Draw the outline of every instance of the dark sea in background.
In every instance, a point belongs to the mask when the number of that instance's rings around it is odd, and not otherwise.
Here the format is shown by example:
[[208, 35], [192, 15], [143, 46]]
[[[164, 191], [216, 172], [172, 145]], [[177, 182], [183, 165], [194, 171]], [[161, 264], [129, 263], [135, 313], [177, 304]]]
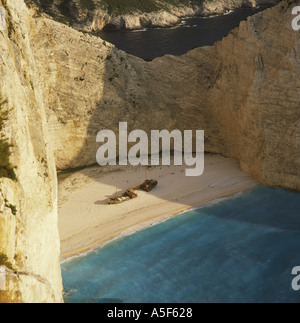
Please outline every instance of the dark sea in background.
[[262, 7], [254, 9], [248, 8], [243, 8], [232, 11], [227, 14], [220, 16], [205, 18], [190, 18], [182, 20], [182, 25], [172, 28], [161, 28], [147, 29], [135, 31], [103, 31], [98, 34], [101, 38], [113, 44], [118, 48], [128, 53], [144, 59], [152, 59], [166, 54], [181, 55], [196, 47], [211, 45], [220, 40], [230, 32], [234, 28], [238, 26], [241, 21], [265, 8]]

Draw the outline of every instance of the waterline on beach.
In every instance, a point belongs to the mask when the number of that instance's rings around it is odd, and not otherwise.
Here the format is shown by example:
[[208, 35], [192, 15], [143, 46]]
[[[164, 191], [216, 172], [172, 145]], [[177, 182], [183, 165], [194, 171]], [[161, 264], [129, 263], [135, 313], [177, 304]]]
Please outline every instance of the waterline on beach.
[[300, 300], [298, 294], [291, 290], [291, 269], [300, 262], [297, 247], [300, 242], [300, 219], [298, 219], [300, 201], [298, 193], [288, 192], [283, 190], [260, 187], [247, 194], [221, 202], [215, 205], [191, 211], [132, 235], [119, 239], [84, 257], [80, 257], [63, 265], [63, 277], [65, 288], [68, 293], [72, 290], [65, 302], [105, 302], [112, 299], [119, 302], [224, 302], [244, 302], [248, 301], [261, 302], [292, 302]]
[[156, 188], [150, 192], [138, 191], [138, 198], [126, 202], [119, 205], [108, 205], [108, 198], [115, 194], [117, 184], [120, 193], [131, 187], [133, 187], [145, 180], [145, 167], [126, 167], [120, 172], [110, 172], [103, 174], [101, 168], [97, 167], [77, 172], [59, 183], [59, 228], [61, 240], [61, 260], [65, 259], [99, 247], [129, 229], [134, 231], [142, 225], [163, 220], [171, 216], [213, 200], [217, 198], [230, 197], [241, 191], [254, 188], [258, 183], [255, 179], [241, 171], [238, 162], [218, 155], [208, 155], [205, 159], [205, 171], [201, 178], [185, 176], [185, 166], [175, 166], [153, 167], [147, 171], [149, 178], [157, 180], [158, 184]]
[[89, 249], [83, 252], [79, 252], [79, 253], [66, 258], [62, 259], [61, 264], [63, 264], [73, 260], [79, 257], [84, 257], [100, 249], [113, 242], [128, 236], [132, 235], [149, 228], [163, 223], [175, 217], [183, 215], [190, 212], [199, 210], [203, 208], [211, 206], [216, 205], [230, 199], [233, 199], [249, 192], [260, 186], [258, 185], [253, 187], [252, 187], [239, 192], [231, 196], [222, 197], [213, 199], [214, 200], [209, 200], [200, 205], [196, 207], [189, 206], [185, 206], [183, 211], [171, 214], [167, 214], [136, 225], [125, 230], [111, 239], [94, 245]]

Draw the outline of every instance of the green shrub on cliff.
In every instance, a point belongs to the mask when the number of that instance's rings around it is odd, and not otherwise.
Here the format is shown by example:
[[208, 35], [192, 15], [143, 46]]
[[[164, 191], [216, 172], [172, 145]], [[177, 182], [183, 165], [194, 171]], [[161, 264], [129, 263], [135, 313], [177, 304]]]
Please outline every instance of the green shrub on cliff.
[[66, 22], [76, 21], [78, 12], [81, 10], [93, 11], [97, 9], [103, 9], [111, 15], [119, 15], [137, 12], [147, 13], [162, 10], [168, 11], [170, 5], [174, 7], [200, 5], [204, 0], [24, 0], [27, 5], [33, 4], [38, 7], [41, 12], [44, 12], [52, 16], [59, 21]]
[[200, 0], [158, 0], [160, 1], [154, 0], [125, 0], [127, 1], [121, 0], [102, 0], [98, 1], [107, 11], [110, 14], [123, 14], [137, 12], [137, 11], [142, 12], [153, 12], [161, 10], [165, 10], [168, 11], [168, 6], [171, 5], [177, 7], [182, 5], [189, 6], [203, 2]]
[[6, 177], [12, 179], [12, 180], [16, 180], [16, 176], [12, 165], [11, 164], [9, 159], [10, 155], [10, 150], [11, 146], [8, 142], [8, 140], [2, 132], [4, 124], [8, 117], [8, 110], [6, 109], [7, 101], [8, 100], [4, 100], [0, 95], [0, 178], [2, 177]]
[[86, 9], [90, 11], [95, 10], [96, 8], [95, 4], [93, 0], [80, 0], [81, 8]]
[[8, 268], [13, 270], [13, 266], [12, 266], [11, 262], [8, 261], [8, 259], [7, 255], [3, 254], [5, 253], [0, 253], [0, 266], [6, 266]]

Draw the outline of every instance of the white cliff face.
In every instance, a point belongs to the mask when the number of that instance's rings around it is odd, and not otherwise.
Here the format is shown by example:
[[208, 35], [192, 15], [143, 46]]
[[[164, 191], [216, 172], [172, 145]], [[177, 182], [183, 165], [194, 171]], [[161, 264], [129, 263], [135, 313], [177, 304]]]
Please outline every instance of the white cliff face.
[[[2, 203], [2, 212], [0, 212], [0, 254], [5, 255], [12, 266], [7, 269], [6, 290], [0, 292], [0, 302], [62, 302], [62, 284], [59, 259], [60, 247], [57, 222], [57, 184], [55, 163], [50, 138], [48, 132], [45, 112], [44, 95], [38, 72], [38, 65], [33, 54], [34, 48], [33, 38], [34, 30], [33, 20], [23, 0], [1, 0], [0, 5], [5, 9], [8, 29], [0, 32], [0, 94], [8, 100], [9, 119], [6, 123], [4, 131], [12, 146], [11, 163], [16, 166], [17, 182], [4, 178], [0, 178], [0, 206]], [[4, 204], [4, 200], [15, 207], [15, 212]]]

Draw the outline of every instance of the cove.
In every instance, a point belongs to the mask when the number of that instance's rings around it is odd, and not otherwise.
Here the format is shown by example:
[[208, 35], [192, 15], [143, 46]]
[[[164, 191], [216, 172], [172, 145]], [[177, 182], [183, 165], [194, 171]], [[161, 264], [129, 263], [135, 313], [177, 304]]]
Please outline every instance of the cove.
[[150, 60], [167, 54], [178, 55], [182, 55], [196, 47], [209, 46], [220, 40], [225, 36], [233, 29], [238, 26], [241, 21], [254, 14], [267, 8], [264, 6], [257, 8], [240, 8], [223, 15], [205, 18], [200, 17], [183, 19], [179, 26], [172, 28], [153, 28], [135, 31], [102, 31], [96, 34], [104, 40], [113, 44], [118, 48], [128, 53], [146, 60]]

